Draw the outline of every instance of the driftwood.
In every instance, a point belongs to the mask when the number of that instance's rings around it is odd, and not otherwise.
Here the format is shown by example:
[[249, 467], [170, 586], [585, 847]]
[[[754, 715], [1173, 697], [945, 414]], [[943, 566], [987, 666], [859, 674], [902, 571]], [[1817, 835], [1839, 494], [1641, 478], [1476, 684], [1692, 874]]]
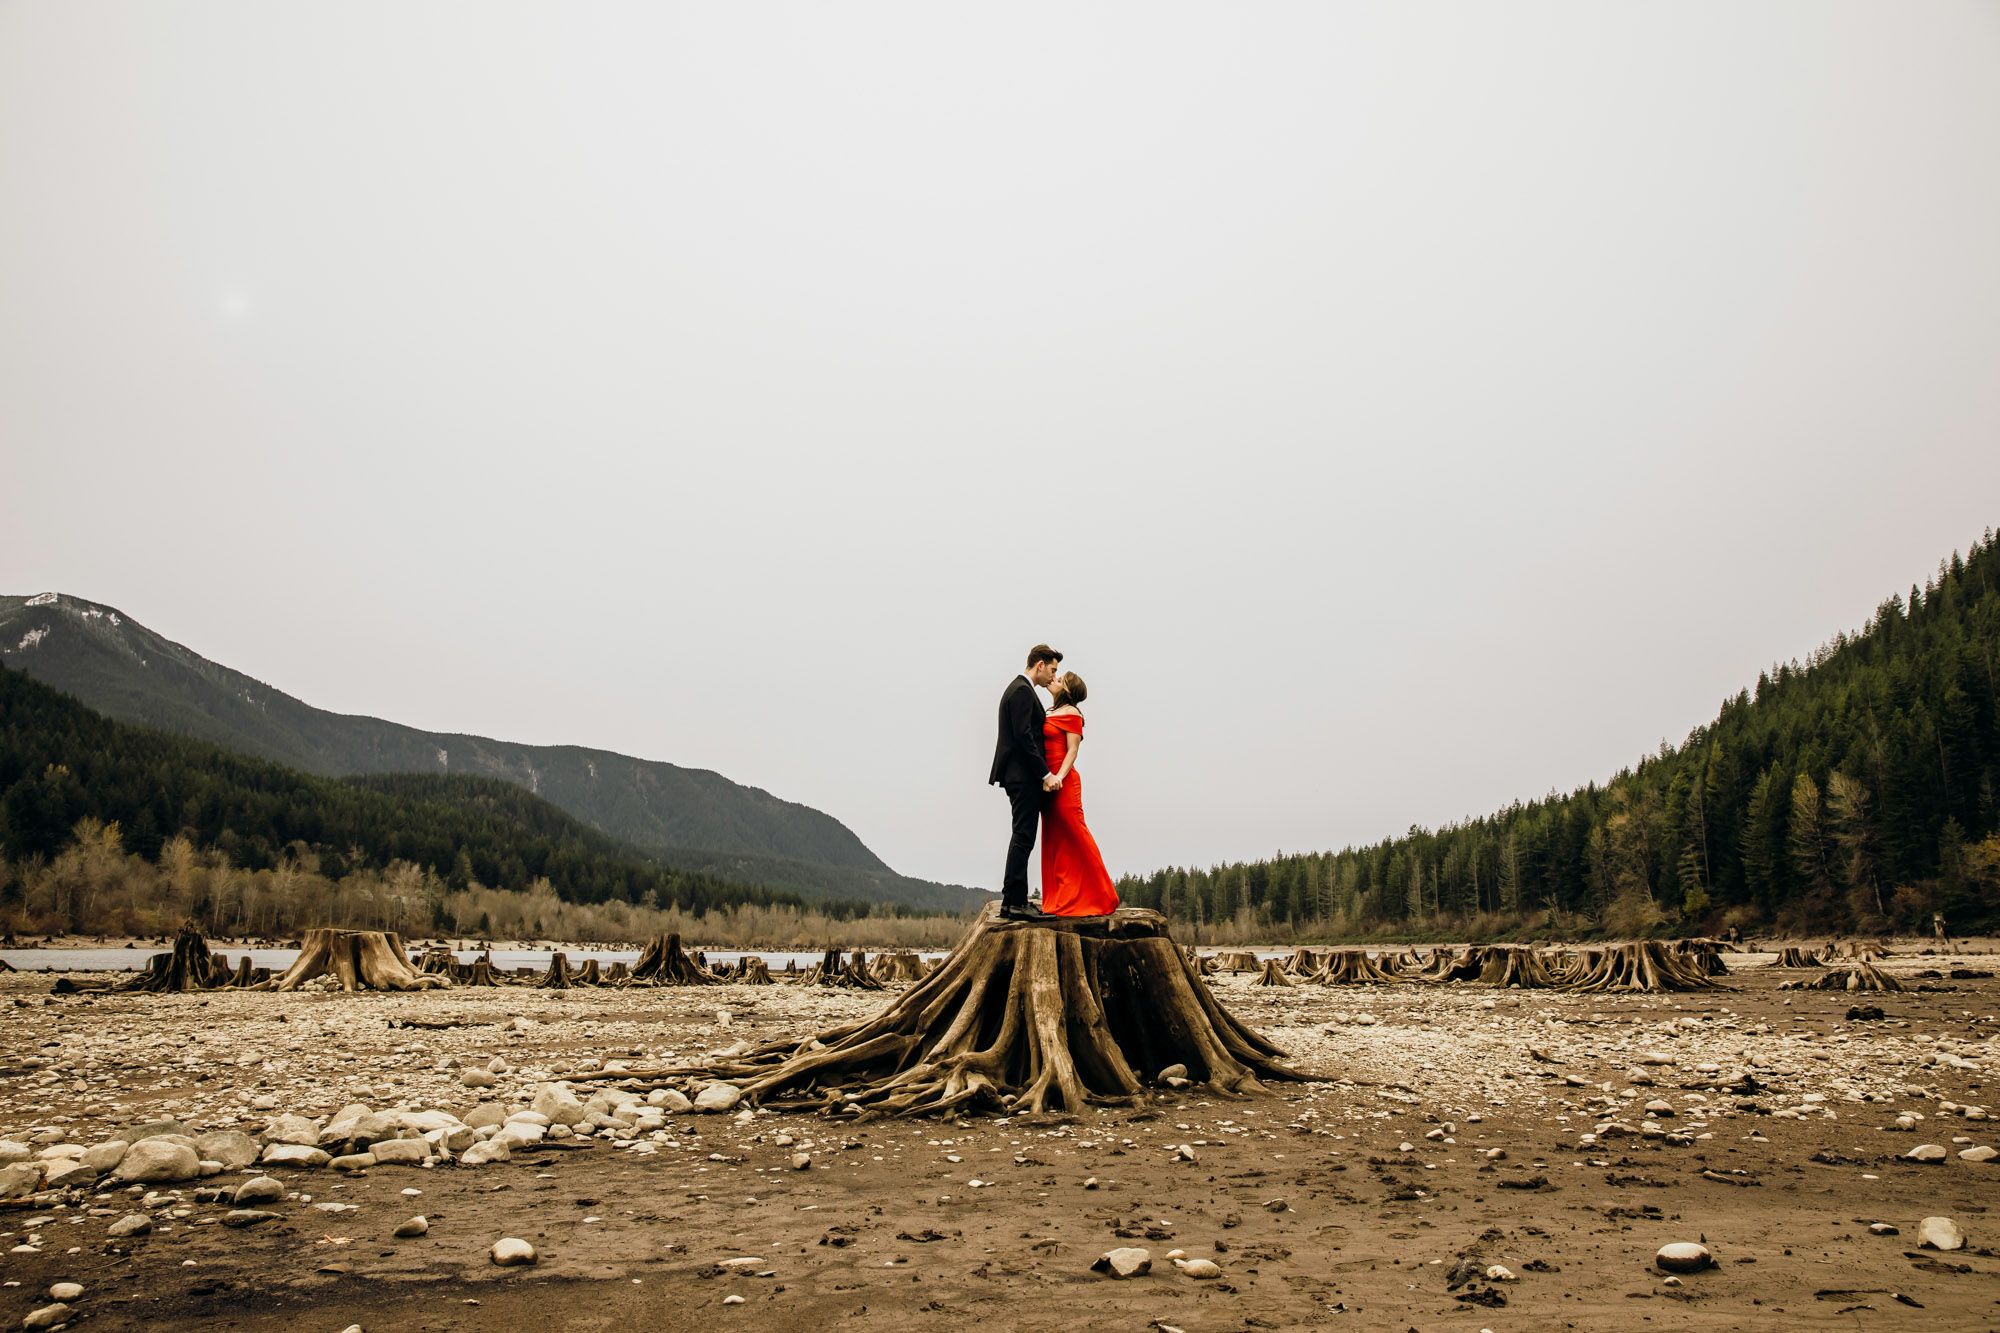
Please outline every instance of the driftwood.
[[676, 932], [656, 937], [647, 945], [640, 958], [631, 968], [628, 984], [648, 984], [658, 986], [703, 985], [719, 984], [720, 979], [716, 977], [683, 950], [681, 936]]
[[1780, 951], [1776, 960], [1767, 966], [1777, 968], [1820, 968], [1826, 966], [1815, 952], [1788, 945]]
[[401, 938], [393, 932], [315, 928], [306, 932], [299, 956], [285, 972], [253, 988], [292, 992], [322, 974], [334, 974], [343, 991], [371, 990], [404, 991], [444, 988], [452, 984], [447, 977], [420, 973], [409, 965]]
[[1274, 958], [1266, 961], [1261, 974], [1257, 980], [1251, 983], [1253, 986], [1268, 987], [1291, 987], [1296, 984], [1282, 961]]
[[231, 977], [225, 962], [217, 966], [217, 956], [211, 953], [199, 928], [191, 920], [184, 922], [177, 935], [171, 952], [150, 956], [145, 969], [132, 979], [117, 984], [114, 989], [123, 991], [174, 992], [211, 988], [227, 984]]
[[1851, 968], [1832, 969], [1815, 978], [1794, 980], [1783, 984], [1779, 989], [1795, 989], [1900, 992], [1905, 989], [1896, 978], [1881, 971], [1865, 960], [1860, 960]]
[[1716, 988], [1700, 964], [1688, 955], [1676, 955], [1659, 941], [1642, 941], [1583, 950], [1575, 968], [1560, 975], [1562, 985], [1567, 989], [1583, 992], [1634, 992], [1683, 991]]
[[1224, 1010], [1170, 938], [1164, 916], [1144, 909], [1120, 909], [1110, 916], [1007, 922], [990, 906], [938, 969], [871, 1018], [806, 1040], [776, 1042], [699, 1071], [738, 1083], [747, 1101], [785, 1109], [841, 1107], [908, 1116], [977, 1107], [1021, 1112], [1079, 1111], [1089, 1104], [1131, 1104], [1162, 1071], [1178, 1064], [1216, 1096], [1264, 1092], [1262, 1079], [1308, 1079], [1281, 1062], [1284, 1053]]

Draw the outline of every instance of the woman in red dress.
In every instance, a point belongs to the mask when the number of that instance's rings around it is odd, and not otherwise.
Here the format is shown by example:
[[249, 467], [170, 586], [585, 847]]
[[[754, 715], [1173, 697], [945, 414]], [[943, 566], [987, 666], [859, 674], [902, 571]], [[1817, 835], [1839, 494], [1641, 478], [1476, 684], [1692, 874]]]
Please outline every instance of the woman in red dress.
[[1059, 916], [1105, 916], [1115, 910], [1119, 900], [1096, 843], [1084, 819], [1081, 798], [1081, 777], [1074, 767], [1082, 741], [1084, 720], [1077, 706], [1087, 697], [1084, 682], [1073, 672], [1062, 675], [1051, 688], [1055, 706], [1046, 716], [1043, 732], [1046, 757], [1051, 772], [1062, 784], [1044, 806], [1041, 836], [1042, 912]]

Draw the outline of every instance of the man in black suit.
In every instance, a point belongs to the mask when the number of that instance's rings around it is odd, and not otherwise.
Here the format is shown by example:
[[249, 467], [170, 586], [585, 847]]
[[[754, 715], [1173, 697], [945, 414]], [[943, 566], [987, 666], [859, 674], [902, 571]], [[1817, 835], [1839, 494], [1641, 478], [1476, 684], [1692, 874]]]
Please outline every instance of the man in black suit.
[[1028, 908], [1027, 862], [1034, 845], [1045, 795], [1060, 786], [1047, 765], [1043, 737], [1045, 711], [1033, 687], [1050, 688], [1063, 655], [1044, 644], [1030, 650], [1025, 673], [1014, 678], [1005, 689], [1000, 703], [998, 740], [989, 783], [1002, 786], [1010, 800], [1012, 829], [1003, 882], [1000, 916], [1007, 919], [1032, 920], [1040, 916]]

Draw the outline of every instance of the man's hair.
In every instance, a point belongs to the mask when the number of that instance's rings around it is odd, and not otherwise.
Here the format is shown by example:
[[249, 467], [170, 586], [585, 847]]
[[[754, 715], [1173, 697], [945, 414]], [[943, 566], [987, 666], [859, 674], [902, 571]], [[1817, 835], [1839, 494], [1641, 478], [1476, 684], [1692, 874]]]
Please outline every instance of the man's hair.
[[1060, 663], [1064, 655], [1045, 644], [1039, 644], [1030, 650], [1027, 660], [1027, 669], [1032, 669], [1038, 664], [1045, 661]]

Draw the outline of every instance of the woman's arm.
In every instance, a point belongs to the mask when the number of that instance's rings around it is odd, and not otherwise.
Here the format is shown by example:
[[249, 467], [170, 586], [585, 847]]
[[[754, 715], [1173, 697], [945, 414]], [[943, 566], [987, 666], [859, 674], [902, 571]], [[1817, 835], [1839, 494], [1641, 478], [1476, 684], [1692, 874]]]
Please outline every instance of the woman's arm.
[[1075, 732], [1065, 732], [1067, 751], [1059, 770], [1054, 775], [1059, 782], [1066, 781], [1075, 764], [1083, 738]]

